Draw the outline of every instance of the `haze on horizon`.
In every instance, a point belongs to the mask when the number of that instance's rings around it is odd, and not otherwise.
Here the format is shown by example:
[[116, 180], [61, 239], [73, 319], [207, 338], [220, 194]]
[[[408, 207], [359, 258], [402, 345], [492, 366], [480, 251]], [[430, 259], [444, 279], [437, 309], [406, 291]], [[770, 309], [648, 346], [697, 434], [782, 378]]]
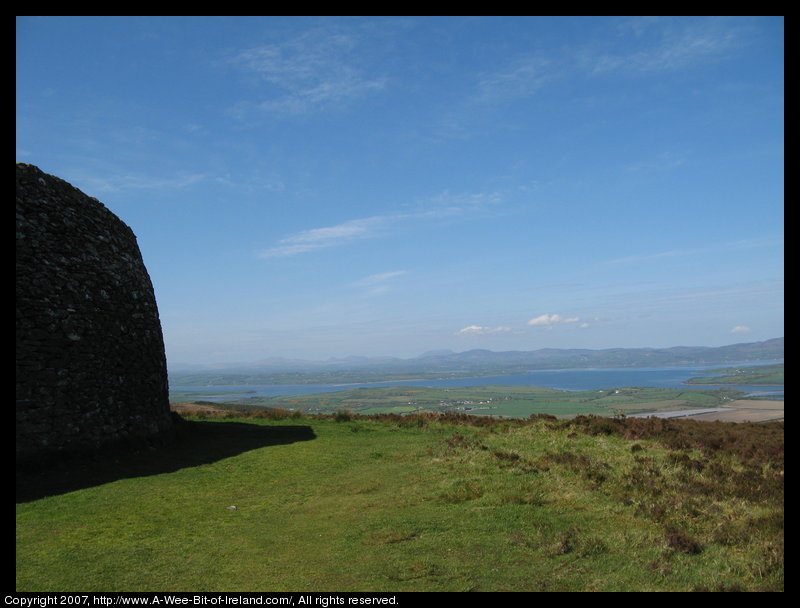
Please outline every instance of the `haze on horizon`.
[[588, 349], [727, 345], [783, 337], [784, 21], [782, 17], [16, 17], [16, 160], [36, 165], [98, 198], [134, 230], [155, 288], [169, 362], [212, 365], [251, 362], [277, 357], [317, 360], [354, 355], [411, 358], [431, 350], [582, 348]]

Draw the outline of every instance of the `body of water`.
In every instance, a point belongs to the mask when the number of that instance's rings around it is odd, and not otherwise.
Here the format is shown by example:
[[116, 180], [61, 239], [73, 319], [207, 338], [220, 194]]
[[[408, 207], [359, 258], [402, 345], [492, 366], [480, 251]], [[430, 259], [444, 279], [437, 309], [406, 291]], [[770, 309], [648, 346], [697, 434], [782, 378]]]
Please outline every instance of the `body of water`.
[[[519, 386], [524, 385], [574, 391], [595, 390], [625, 387], [681, 388], [689, 390], [711, 390], [722, 385], [685, 385], [690, 378], [710, 374], [705, 372], [723, 367], [765, 365], [783, 361], [762, 361], [708, 366], [653, 368], [568, 369], [560, 370], [537, 370], [521, 374], [443, 379], [430, 379], [347, 384], [324, 384], [225, 386], [221, 385], [204, 387], [194, 386], [171, 386], [170, 390], [209, 394], [203, 400], [214, 401], [232, 400], [232, 396], [222, 396], [225, 392], [238, 393], [238, 397], [278, 396], [325, 393], [363, 387], [390, 386], [455, 387], [491, 385]], [[784, 392], [782, 387], [725, 385], [754, 395], [782, 399]]]

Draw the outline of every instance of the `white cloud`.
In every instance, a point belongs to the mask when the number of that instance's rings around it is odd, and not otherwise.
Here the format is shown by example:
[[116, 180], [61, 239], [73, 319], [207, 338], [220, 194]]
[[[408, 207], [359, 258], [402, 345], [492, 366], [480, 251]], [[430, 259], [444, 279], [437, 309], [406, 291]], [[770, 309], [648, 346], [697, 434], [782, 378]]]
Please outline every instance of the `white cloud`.
[[472, 325], [461, 329], [454, 333], [454, 335], [481, 335], [499, 333], [512, 331], [512, 328], [503, 326], [495, 327], [494, 328], [490, 327]]
[[541, 326], [550, 327], [556, 324], [571, 323], [575, 323], [580, 321], [580, 317], [563, 317], [557, 314], [543, 314], [528, 321], [528, 325], [533, 326]]
[[751, 331], [749, 327], [741, 325], [737, 325], [739, 326], [736, 326], [731, 329], [731, 333], [747, 333]]

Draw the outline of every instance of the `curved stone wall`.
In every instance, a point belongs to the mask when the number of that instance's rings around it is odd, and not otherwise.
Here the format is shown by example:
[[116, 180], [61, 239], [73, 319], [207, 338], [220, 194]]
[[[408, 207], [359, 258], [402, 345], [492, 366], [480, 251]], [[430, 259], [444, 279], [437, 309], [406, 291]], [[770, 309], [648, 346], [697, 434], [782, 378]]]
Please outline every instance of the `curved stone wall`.
[[166, 361], [162, 332], [152, 284], [132, 230], [101, 203], [57, 177], [43, 173], [36, 166], [17, 163], [16, 178], [16, 449], [18, 461], [74, 451], [89, 451], [119, 441], [153, 437], [171, 428], [172, 418], [169, 409]]

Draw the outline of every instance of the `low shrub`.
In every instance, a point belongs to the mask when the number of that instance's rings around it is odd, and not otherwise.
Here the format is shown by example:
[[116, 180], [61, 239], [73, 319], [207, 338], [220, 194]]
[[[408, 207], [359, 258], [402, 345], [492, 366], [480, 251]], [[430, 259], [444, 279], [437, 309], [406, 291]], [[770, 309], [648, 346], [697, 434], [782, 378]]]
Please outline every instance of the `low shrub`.
[[353, 413], [348, 410], [339, 410], [334, 414], [333, 419], [337, 422], [348, 422], [354, 419]]

